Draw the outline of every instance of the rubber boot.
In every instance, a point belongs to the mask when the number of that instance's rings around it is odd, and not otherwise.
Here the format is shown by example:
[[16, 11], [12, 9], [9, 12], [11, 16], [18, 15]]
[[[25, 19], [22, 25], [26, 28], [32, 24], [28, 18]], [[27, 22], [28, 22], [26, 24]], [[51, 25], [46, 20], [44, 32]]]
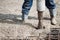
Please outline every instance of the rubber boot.
[[56, 25], [57, 24], [56, 19], [56, 12], [57, 14], [56, 9], [49, 9], [50, 12], [51, 22], [52, 25]]
[[35, 29], [42, 29], [42, 23], [43, 15], [43, 11], [38, 11], [38, 27]]

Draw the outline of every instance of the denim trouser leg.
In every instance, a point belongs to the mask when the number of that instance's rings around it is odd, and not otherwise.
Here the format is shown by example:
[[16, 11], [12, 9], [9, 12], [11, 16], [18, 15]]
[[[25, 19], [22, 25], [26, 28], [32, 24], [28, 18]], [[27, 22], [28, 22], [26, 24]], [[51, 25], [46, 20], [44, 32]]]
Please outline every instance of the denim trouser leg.
[[56, 8], [55, 1], [56, 0], [44, 0], [46, 1], [45, 4], [46, 2], [46, 7], [49, 9], [55, 9]]
[[56, 9], [55, 0], [46, 0], [46, 7], [49, 9], [50, 15], [51, 16], [53, 17], [56, 16], [57, 10]]
[[34, 0], [24, 0], [24, 2], [22, 6], [22, 14], [24, 14], [28, 15], [32, 5], [33, 1]]

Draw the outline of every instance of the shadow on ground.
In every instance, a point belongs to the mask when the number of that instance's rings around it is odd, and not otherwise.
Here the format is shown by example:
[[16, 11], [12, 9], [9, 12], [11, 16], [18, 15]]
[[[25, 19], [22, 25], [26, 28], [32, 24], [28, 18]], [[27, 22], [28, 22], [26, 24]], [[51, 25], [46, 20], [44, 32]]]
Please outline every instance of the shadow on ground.
[[[22, 20], [17, 19], [17, 18], [21, 18], [21, 15], [17, 15], [11, 14], [4, 14], [0, 13], [0, 23], [5, 23], [12, 24], [16, 24], [21, 25], [19, 24], [24, 25], [28, 25], [34, 27], [31, 23], [23, 23]], [[28, 19], [31, 19], [38, 20], [38, 18], [30, 16], [29, 17]], [[50, 20], [50, 18], [44, 17], [44, 20]]]
[[[21, 19], [21, 15], [17, 15], [11, 14], [4, 14], [0, 13], [0, 22], [5, 23], [5, 22], [9, 23], [9, 20], [12, 20], [14, 22], [18, 22], [19, 20], [21, 24], [21, 20], [17, 19], [19, 16]], [[38, 18], [30, 16], [29, 17], [28, 19], [31, 19], [38, 20]], [[45, 17], [42, 19], [46, 20], [50, 20], [50, 18]], [[10, 21], [10, 22], [11, 22], [12, 21]]]

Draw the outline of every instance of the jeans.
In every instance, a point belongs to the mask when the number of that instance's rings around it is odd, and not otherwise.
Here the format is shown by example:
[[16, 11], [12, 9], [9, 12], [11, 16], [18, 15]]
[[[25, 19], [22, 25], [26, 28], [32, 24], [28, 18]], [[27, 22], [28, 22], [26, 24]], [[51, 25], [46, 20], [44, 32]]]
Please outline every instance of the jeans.
[[56, 0], [45, 0], [46, 7], [49, 9], [55, 9], [56, 7], [55, 2], [54, 1]]
[[24, 0], [24, 2], [22, 6], [22, 14], [24, 14], [28, 15], [33, 3], [33, 0]]
[[57, 12], [56, 7], [55, 0], [45, 0], [46, 7], [49, 9], [50, 15], [51, 17], [55, 17]]
[[[24, 2], [22, 6], [22, 14], [24, 14], [28, 15], [33, 3], [33, 0], [24, 0]], [[45, 0], [45, 4], [48, 9], [55, 9], [56, 7], [55, 2], [54, 4], [54, 0]], [[43, 6], [43, 5], [42, 4], [42, 6]], [[38, 9], [39, 9], [39, 8], [38, 7]]]

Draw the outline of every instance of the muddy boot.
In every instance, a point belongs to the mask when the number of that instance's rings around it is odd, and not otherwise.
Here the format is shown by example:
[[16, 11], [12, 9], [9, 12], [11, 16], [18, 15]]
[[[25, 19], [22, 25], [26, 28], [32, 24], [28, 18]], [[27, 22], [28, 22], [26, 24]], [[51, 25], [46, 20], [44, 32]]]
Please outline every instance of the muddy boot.
[[38, 11], [38, 27], [35, 29], [42, 29], [42, 23], [43, 15], [43, 11], [39, 12], [41, 11]]
[[57, 14], [56, 9], [49, 9], [51, 18], [51, 23], [52, 25], [56, 25], [57, 24], [56, 19], [56, 12]]

